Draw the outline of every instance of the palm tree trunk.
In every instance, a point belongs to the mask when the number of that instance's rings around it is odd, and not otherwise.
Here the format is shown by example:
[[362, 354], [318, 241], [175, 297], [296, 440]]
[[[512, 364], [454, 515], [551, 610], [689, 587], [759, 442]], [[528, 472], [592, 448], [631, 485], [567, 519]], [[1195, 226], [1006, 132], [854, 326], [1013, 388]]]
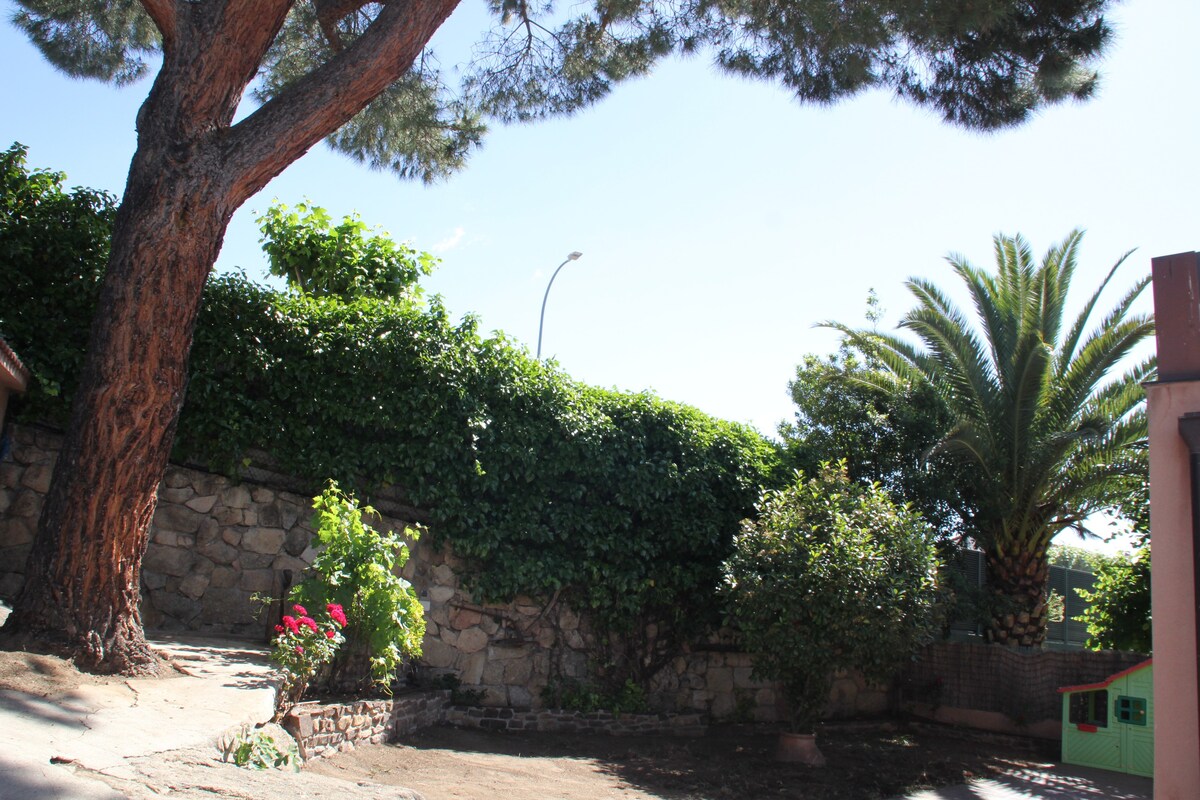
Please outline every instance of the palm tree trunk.
[[1002, 556], [989, 552], [987, 556], [988, 586], [995, 602], [986, 635], [990, 642], [1014, 646], [1040, 647], [1046, 639], [1048, 618], [1046, 597], [1049, 580], [1049, 563], [1044, 554], [1017, 551], [1011, 554]]

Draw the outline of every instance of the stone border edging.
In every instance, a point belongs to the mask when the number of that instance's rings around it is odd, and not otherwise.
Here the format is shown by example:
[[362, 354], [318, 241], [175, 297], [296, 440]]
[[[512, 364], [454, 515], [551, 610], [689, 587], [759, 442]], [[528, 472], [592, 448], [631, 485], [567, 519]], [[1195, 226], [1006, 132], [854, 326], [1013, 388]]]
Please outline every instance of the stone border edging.
[[303, 702], [292, 708], [283, 720], [283, 726], [296, 739], [301, 757], [306, 760], [315, 757], [354, 750], [357, 745], [391, 742], [397, 738], [440, 723], [444, 720], [450, 696], [450, 690], [432, 690], [402, 694], [384, 700], [360, 700], [342, 703]]
[[576, 711], [553, 709], [523, 711], [505, 708], [453, 706], [447, 709], [445, 723], [456, 727], [500, 731], [525, 731], [560, 733], [606, 733], [610, 735], [643, 735], [652, 733], [675, 736], [701, 736], [708, 730], [702, 714], [696, 713], [633, 714], [629, 713], [595, 712], [587, 713]]
[[557, 710], [524, 711], [505, 708], [450, 706], [450, 690], [427, 690], [408, 693], [381, 700], [360, 700], [342, 703], [303, 702], [292, 708], [283, 720], [283, 727], [296, 739], [301, 757], [305, 760], [351, 750], [360, 745], [393, 742], [398, 738], [441, 723], [456, 727], [486, 730], [563, 733], [606, 733], [610, 735], [637, 735], [656, 734], [687, 737], [703, 736], [707, 728], [702, 714], [638, 714]]

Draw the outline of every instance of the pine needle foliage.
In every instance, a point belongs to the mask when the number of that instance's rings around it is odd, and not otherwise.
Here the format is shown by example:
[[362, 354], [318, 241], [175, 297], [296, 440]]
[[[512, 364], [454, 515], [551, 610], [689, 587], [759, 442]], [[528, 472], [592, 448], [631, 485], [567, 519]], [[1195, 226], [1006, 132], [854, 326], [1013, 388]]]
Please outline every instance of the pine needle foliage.
[[[752, 0], [606, 0], [566, 7], [560, 4], [489, 0], [490, 23], [481, 30], [468, 58], [444, 71], [431, 44], [413, 67], [326, 141], [332, 148], [374, 168], [425, 181], [438, 180], [461, 168], [486, 133], [486, 120], [521, 121], [576, 112], [606, 97], [621, 83], [647, 74], [666, 57], [704, 52], [725, 72], [777, 83], [801, 102], [827, 105], [870, 89], [885, 89], [962, 127], [989, 130], [1021, 123], [1046, 104], [1090, 98], [1099, 83], [1095, 63], [1112, 36], [1104, 15], [1112, 0], [1002, 0], [964, 5], [960, 0], [789, 0], [777, 4]], [[13, 20], [50, 62], [69, 75], [124, 85], [144, 77], [158, 60], [163, 35], [137, 0], [17, 0]], [[261, 63], [249, 96], [266, 104], [335, 62], [358, 40], [372, 32], [389, 3], [304, 0], [295, 3]]]

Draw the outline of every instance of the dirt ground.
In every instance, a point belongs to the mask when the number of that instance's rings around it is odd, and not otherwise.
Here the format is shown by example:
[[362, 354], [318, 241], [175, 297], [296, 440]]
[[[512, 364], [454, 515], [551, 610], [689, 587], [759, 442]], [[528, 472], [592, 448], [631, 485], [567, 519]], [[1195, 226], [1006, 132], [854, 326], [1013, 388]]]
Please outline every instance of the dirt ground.
[[0, 689], [11, 689], [43, 697], [54, 696], [84, 684], [103, 684], [123, 681], [120, 676], [98, 676], [80, 672], [69, 660], [53, 655], [28, 652], [0, 650]]
[[626, 737], [501, 733], [435, 728], [409, 738], [400, 744], [372, 746], [310, 762], [304, 771], [352, 781], [364, 780], [412, 788], [429, 800], [475, 800], [545, 798], [560, 800], [599, 800], [605, 798], [683, 800], [793, 798], [808, 800], [866, 800], [888, 798], [919, 788], [947, 785], [1042, 761], [1031, 742], [1010, 737], [975, 736], [942, 727], [885, 723], [827, 725], [817, 738], [829, 765], [817, 768], [778, 763], [771, 758], [777, 733], [759, 726], [715, 726], [701, 738]]
[[[344, 797], [356, 796], [365, 781], [415, 790], [427, 800], [526, 800], [545, 798], [560, 800], [706, 800], [774, 798], [802, 798], [806, 800], [865, 800], [894, 797], [918, 788], [942, 786], [1049, 760], [1054, 754], [1038, 753], [1031, 741], [1009, 737], [987, 736], [935, 726], [884, 721], [825, 725], [818, 742], [829, 763], [824, 769], [784, 764], [772, 760], [776, 732], [763, 726], [717, 725], [700, 738], [634, 737], [499, 733], [438, 727], [407, 738], [400, 744], [363, 747], [349, 753], [310, 762], [299, 776], [255, 774], [262, 784], [248, 787], [243, 776], [241, 791], [214, 792], [211, 763], [202, 769], [187, 758], [146, 760], [150, 780], [119, 787], [130, 797], [155, 796], [155, 791], [141, 792], [156, 780], [168, 780], [179, 797], [206, 796], [254, 797], [259, 800], [292, 800], [302, 795], [294, 779], [315, 775], [347, 782]], [[0, 687], [50, 697], [86, 682], [107, 683], [122, 679], [81, 674], [70, 662], [52, 655], [0, 651]], [[323, 782], [318, 797], [338, 796], [339, 792]], [[190, 793], [188, 782], [207, 789]]]

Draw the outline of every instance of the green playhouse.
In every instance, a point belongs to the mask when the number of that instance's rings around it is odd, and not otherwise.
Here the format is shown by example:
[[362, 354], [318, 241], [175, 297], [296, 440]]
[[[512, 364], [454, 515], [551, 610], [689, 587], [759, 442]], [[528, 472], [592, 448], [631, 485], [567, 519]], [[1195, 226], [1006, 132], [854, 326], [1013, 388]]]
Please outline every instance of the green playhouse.
[[1101, 768], [1153, 778], [1154, 752], [1153, 666], [1150, 659], [1094, 684], [1064, 687], [1058, 690], [1063, 696], [1062, 761], [1069, 764]]

